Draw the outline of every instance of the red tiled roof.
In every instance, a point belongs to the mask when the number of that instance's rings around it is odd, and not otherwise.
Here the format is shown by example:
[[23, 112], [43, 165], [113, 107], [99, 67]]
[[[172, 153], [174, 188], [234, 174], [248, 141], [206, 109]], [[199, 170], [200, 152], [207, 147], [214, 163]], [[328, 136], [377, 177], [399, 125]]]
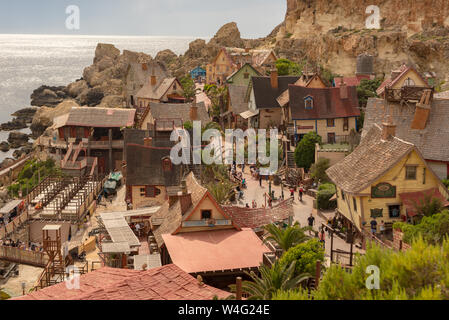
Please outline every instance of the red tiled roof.
[[259, 208], [253, 209], [242, 207], [231, 206], [223, 207], [224, 211], [230, 216], [234, 222], [242, 228], [249, 228], [253, 229], [263, 227], [267, 225], [271, 224], [275, 222], [280, 222], [289, 219], [293, 214], [292, 199], [284, 201], [271, 209], [265, 208]]
[[200, 285], [197, 280], [185, 272], [175, 265], [167, 265], [162, 267], [156, 268], [146, 271], [140, 271], [123, 269], [103, 268], [81, 276], [80, 279], [80, 290], [68, 289], [65, 283], [61, 283], [38, 291], [25, 296], [13, 299], [14, 300], [209, 300], [215, 297], [222, 298], [227, 298], [230, 294], [224, 291], [205, 285]]
[[403, 193], [399, 195], [405, 207], [406, 207], [408, 216], [412, 217], [418, 215], [415, 208], [415, 204], [419, 204], [425, 197], [429, 195], [433, 197], [441, 200], [444, 206], [449, 206], [449, 202], [444, 197], [437, 188], [434, 188], [429, 190], [416, 192]]
[[234, 230], [219, 230], [176, 234], [178, 235], [162, 234], [167, 249], [173, 262], [186, 272], [191, 273], [240, 269], [259, 267], [263, 261], [263, 254], [270, 251], [251, 229], [243, 229], [240, 231]]
[[341, 77], [334, 78], [335, 87], [340, 87], [341, 85], [341, 81], [343, 78], [344, 84], [345, 82], [347, 86], [359, 86], [362, 80], [365, 79], [369, 80], [370, 78], [370, 76], [366, 75], [358, 75], [360, 76], [351, 77], [347, 77], [339, 78]]
[[[348, 99], [341, 99], [340, 94], [340, 88], [309, 88], [293, 85], [289, 85], [291, 115], [293, 120], [305, 120], [326, 119], [352, 117], [356, 117], [360, 116], [360, 112], [358, 102], [358, 97], [356, 87], [347, 86]], [[309, 96], [313, 97], [313, 109], [305, 109], [305, 99]]]

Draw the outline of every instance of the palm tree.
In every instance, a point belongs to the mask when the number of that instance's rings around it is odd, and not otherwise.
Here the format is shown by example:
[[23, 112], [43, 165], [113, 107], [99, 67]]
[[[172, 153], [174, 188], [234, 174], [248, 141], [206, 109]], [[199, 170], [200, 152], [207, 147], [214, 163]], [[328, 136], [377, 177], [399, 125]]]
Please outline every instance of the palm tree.
[[[242, 291], [245, 293], [250, 295], [249, 300], [270, 300], [274, 294], [280, 290], [283, 291], [293, 290], [299, 287], [301, 283], [309, 279], [311, 275], [303, 274], [294, 277], [296, 261], [295, 261], [288, 265], [280, 265], [278, 261], [270, 268], [264, 265], [259, 268], [261, 277], [258, 277], [254, 272], [246, 273], [253, 281], [244, 281], [242, 284]], [[229, 286], [234, 293], [236, 290], [236, 286], [234, 285]]]
[[266, 226], [265, 229], [269, 235], [265, 238], [265, 242], [273, 241], [279, 245], [283, 250], [285, 252], [291, 248], [310, 239], [311, 238], [304, 233], [310, 228], [301, 228], [298, 223], [292, 226], [288, 226], [287, 228], [283, 229], [273, 224]]

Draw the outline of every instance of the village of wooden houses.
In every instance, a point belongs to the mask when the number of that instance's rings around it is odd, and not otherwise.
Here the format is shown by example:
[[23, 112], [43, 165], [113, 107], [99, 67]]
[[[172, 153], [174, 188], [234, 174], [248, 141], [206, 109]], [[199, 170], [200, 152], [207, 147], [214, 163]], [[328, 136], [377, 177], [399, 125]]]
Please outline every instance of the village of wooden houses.
[[[174, 77], [170, 69], [158, 60], [128, 63], [126, 78], [130, 79], [124, 91], [124, 106], [118, 108], [65, 105], [42, 135], [35, 140], [32, 151], [1, 171], [1, 182], [8, 190], [9, 199], [0, 210], [0, 293], [5, 300], [232, 300], [439, 299], [449, 299], [448, 275], [449, 193], [449, 93], [436, 86], [434, 73], [406, 61], [397, 64], [386, 74], [379, 76], [376, 56], [367, 52], [354, 57], [352, 74], [338, 75], [311, 61], [295, 61], [279, 56], [276, 49], [235, 48], [222, 46], [208, 63], [195, 67], [182, 77]], [[176, 143], [170, 138], [173, 130], [184, 129], [191, 134], [194, 121], [200, 121], [203, 129], [217, 129], [224, 137], [227, 129], [277, 129], [279, 165], [277, 171], [264, 176], [260, 162], [239, 164], [174, 164], [170, 153]], [[368, 266], [380, 269], [376, 291], [366, 284]], [[107, 45], [98, 44], [97, 51]]]

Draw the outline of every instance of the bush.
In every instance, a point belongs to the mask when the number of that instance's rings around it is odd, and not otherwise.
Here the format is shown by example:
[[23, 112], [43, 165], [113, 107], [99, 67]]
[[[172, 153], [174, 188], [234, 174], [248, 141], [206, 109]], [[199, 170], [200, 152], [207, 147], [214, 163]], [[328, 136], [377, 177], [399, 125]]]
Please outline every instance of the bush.
[[311, 170], [311, 175], [315, 182], [319, 182], [320, 181], [323, 183], [329, 182], [330, 180], [326, 173], [326, 170], [329, 169], [330, 165], [330, 160], [325, 158], [321, 158], [319, 161], [312, 165]]
[[276, 66], [279, 76], [295, 75], [298, 76], [302, 75], [301, 66], [297, 63], [294, 62], [287, 59], [280, 59], [276, 61]]
[[421, 238], [428, 243], [433, 244], [439, 244], [443, 243], [444, 239], [449, 236], [449, 211], [446, 210], [438, 214], [428, 217], [424, 217], [421, 222], [417, 225], [413, 225], [405, 223], [397, 223], [393, 225], [394, 229], [401, 230], [404, 234], [403, 242], [410, 244], [417, 239]]
[[444, 178], [443, 183], [446, 187], [447, 188], [449, 188], [449, 179], [445, 179]]
[[317, 205], [318, 209], [323, 210], [329, 210], [334, 209], [337, 207], [337, 203], [334, 199], [334, 201], [329, 200], [336, 194], [336, 189], [335, 185], [328, 183], [327, 184], [323, 184], [318, 188], [317, 201]]
[[316, 261], [324, 261], [324, 250], [322, 244], [318, 240], [314, 239], [307, 242], [298, 245], [290, 249], [283, 255], [279, 261], [280, 266], [290, 265], [292, 262], [296, 261], [295, 276], [306, 273], [314, 276], [316, 269]]
[[316, 144], [321, 144], [322, 138], [315, 132], [310, 132], [304, 136], [297, 146], [294, 154], [296, 163], [299, 168], [304, 168], [305, 170], [309, 170], [311, 166], [315, 161], [315, 148]]

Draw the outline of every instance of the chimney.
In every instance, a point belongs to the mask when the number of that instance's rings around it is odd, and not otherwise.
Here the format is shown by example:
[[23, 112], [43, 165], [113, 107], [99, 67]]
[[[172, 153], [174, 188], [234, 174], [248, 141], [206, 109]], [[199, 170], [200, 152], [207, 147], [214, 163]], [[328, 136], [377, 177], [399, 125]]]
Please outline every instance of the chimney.
[[340, 99], [348, 99], [348, 89], [347, 85], [343, 80], [342, 78], [340, 86]]
[[196, 96], [195, 96], [192, 103], [190, 110], [190, 120], [193, 121], [198, 120], [198, 108], [196, 102]]
[[431, 109], [432, 94], [432, 90], [428, 89], [430, 90], [424, 90], [421, 98], [419, 103], [416, 104], [414, 119], [412, 123], [411, 128], [417, 130], [423, 130], [426, 128], [428, 120], [430, 115]]
[[271, 72], [271, 77], [270, 75], [271, 81], [271, 87], [274, 89], [278, 89], [278, 73], [277, 69], [273, 69]]
[[191, 195], [188, 191], [187, 184], [185, 180], [184, 179], [181, 183], [181, 189], [182, 191], [180, 196], [179, 197], [180, 204], [181, 208], [181, 211], [182, 215], [186, 214], [186, 213], [190, 208], [192, 205], [192, 199]]
[[152, 147], [152, 138], [150, 137], [146, 138], [144, 138], [144, 146], [147, 147]]
[[393, 116], [389, 115], [386, 122], [383, 123], [382, 134], [382, 138], [383, 140], [387, 140], [391, 137], [394, 137], [396, 133], [396, 126], [393, 122], [392, 117]]

